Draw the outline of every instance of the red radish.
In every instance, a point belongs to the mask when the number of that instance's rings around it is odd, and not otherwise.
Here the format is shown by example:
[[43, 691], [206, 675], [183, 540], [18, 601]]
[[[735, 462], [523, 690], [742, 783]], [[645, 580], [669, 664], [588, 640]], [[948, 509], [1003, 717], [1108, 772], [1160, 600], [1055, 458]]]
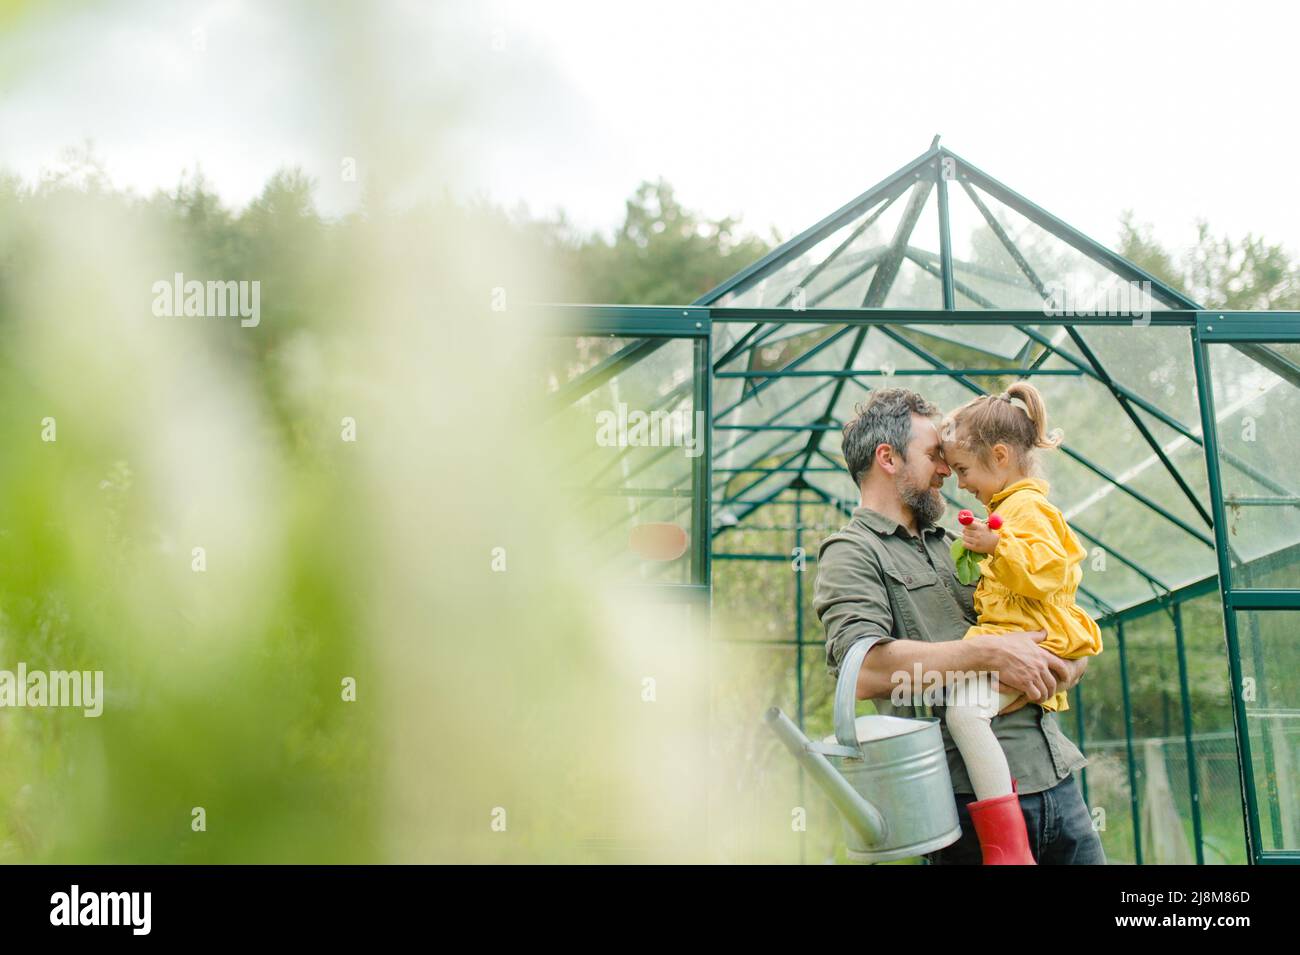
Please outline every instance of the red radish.
[[973, 511], [964, 509], [958, 512], [957, 521], [964, 526], [970, 525], [974, 519]]
[[988, 523], [989, 528], [995, 531], [1000, 529], [1003, 524], [1003, 519], [996, 513], [994, 513], [989, 516]]

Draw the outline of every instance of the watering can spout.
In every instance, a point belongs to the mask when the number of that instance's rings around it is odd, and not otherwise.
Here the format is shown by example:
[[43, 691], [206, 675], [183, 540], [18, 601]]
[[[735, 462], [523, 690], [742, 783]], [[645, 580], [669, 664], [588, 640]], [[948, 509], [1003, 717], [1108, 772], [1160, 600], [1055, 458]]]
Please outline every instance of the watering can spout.
[[847, 822], [868, 847], [884, 844], [889, 832], [883, 815], [853, 787], [785, 714], [776, 706], [766, 712], [766, 721], [778, 738], [828, 796]]

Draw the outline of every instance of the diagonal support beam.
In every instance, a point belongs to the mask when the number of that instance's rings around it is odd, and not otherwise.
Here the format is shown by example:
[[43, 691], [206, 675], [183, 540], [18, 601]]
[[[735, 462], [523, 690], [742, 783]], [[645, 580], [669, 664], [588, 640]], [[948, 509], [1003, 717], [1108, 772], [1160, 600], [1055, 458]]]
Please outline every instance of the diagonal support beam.
[[542, 409], [542, 417], [550, 417], [567, 407], [616, 376], [625, 369], [643, 360], [673, 339], [664, 338], [646, 338], [632, 342], [565, 385], [548, 398]]
[[1067, 326], [1067, 332], [1085, 357], [1093, 366], [1101, 383], [1105, 385], [1139, 432], [1198, 514], [1209, 528], [1213, 529], [1213, 520], [1184, 478], [1167, 456], [1160, 444], [1134, 410], [1126, 398], [1113, 387], [1113, 381], [1109, 374], [1083, 338], [1073, 326]]

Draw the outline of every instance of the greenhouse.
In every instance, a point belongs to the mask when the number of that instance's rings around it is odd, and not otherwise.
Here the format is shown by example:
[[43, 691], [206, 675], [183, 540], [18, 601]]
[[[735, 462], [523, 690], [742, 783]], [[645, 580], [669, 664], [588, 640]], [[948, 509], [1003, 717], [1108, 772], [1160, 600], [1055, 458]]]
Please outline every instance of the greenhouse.
[[[859, 500], [839, 448], [841, 427], [873, 389], [905, 385], [946, 410], [1025, 378], [1038, 387], [1066, 439], [1046, 464], [1053, 498], [1088, 551], [1079, 599], [1102, 627], [1106, 647], [1074, 689], [1059, 725], [1090, 760], [1079, 779], [1110, 863], [1300, 863], [1300, 473], [1294, 422], [1300, 418], [1300, 312], [1213, 312], [1089, 238], [935, 141], [926, 152], [688, 306], [563, 305], [550, 308], [559, 323], [552, 346], [569, 358], [548, 402], [586, 419], [624, 407], [613, 438], [574, 457], [568, 474], [589, 493], [588, 526], [605, 560], [712, 619], [713, 673], [748, 672], [763, 685], [732, 712], [754, 751], [756, 801], [765, 785], [804, 785], [796, 765], [761, 726], [763, 706], [774, 702], [814, 739], [830, 727], [825, 635], [810, 606], [818, 543], [848, 520]], [[944, 525], [957, 530], [957, 510], [979, 505], [947, 481]], [[810, 833], [799, 859], [820, 861]], [[674, 432], [648, 441], [651, 423]]]

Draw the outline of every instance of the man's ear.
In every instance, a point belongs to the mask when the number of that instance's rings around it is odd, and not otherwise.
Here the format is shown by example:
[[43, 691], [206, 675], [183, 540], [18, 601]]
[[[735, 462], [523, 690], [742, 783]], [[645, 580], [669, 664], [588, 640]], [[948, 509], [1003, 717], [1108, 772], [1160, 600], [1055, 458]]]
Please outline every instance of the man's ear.
[[885, 444], [881, 444], [876, 447], [875, 454], [875, 463], [879, 466], [887, 473], [892, 475], [897, 471], [898, 465], [894, 451], [891, 445]]

